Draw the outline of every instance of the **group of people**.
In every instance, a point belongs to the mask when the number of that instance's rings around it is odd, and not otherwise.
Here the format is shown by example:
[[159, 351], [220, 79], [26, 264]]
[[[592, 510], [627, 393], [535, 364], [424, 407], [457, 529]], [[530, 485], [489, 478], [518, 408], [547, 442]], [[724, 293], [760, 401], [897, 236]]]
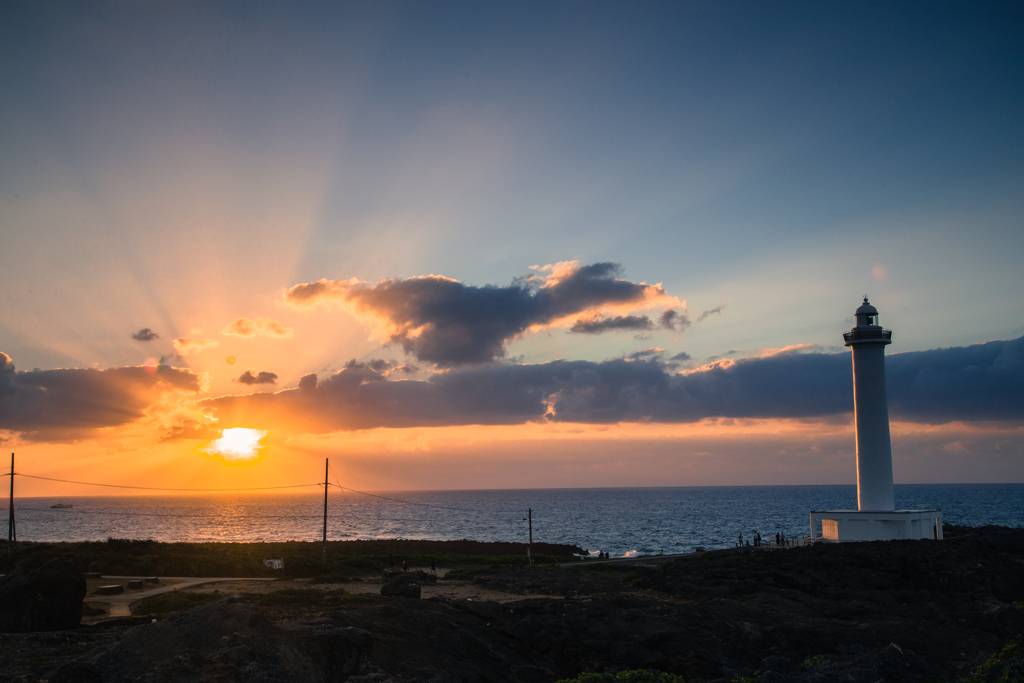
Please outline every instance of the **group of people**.
[[[738, 541], [737, 546], [743, 547], [744, 546], [749, 547], [751, 546], [758, 547], [762, 546], [763, 540], [759, 532], [755, 530], [752, 538], [745, 541], [742, 532], [738, 536]], [[788, 547], [790, 541], [786, 539], [784, 532], [777, 532], [775, 535], [776, 547]], [[770, 536], [768, 543], [770, 547]]]

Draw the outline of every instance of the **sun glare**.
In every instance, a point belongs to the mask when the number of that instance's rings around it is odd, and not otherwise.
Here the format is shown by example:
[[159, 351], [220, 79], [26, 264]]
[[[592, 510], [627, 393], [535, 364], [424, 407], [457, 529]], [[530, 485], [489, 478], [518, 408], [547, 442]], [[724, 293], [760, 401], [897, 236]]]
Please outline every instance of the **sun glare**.
[[264, 447], [260, 442], [266, 436], [267, 432], [262, 430], [247, 428], [229, 428], [223, 430], [221, 437], [199, 450], [204, 453], [221, 458], [228, 462], [245, 462], [250, 461], [258, 457], [260, 449]]

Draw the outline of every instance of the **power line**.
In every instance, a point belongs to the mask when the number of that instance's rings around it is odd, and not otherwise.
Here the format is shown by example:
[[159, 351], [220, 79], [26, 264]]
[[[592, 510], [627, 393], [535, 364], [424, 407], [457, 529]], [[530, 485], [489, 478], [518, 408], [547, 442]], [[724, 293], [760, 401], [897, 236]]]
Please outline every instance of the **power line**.
[[82, 485], [116, 488], [141, 490], [210, 492], [225, 491], [246, 491], [269, 490], [299, 488], [324, 485], [320, 483], [265, 487], [235, 488], [173, 488], [107, 484], [75, 481], [18, 473], [14, 473], [18, 476], [42, 480]]

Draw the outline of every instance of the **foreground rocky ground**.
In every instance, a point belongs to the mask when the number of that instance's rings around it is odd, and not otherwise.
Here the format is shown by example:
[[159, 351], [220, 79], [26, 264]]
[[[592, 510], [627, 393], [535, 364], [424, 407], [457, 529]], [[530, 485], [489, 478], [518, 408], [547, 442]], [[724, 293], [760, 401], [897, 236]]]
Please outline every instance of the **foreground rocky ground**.
[[650, 566], [611, 563], [569, 568], [508, 567], [485, 569], [424, 588], [424, 600], [381, 596], [379, 581], [274, 590], [270, 585], [229, 599], [207, 592], [211, 604], [169, 614], [108, 621], [68, 631], [0, 635], [0, 679], [35, 682], [206, 681], [553, 681], [587, 672], [610, 673], [634, 668], [676, 673], [688, 681], [744, 681], [771, 682], [842, 681], [856, 682], [1024, 681], [1024, 530], [989, 527], [978, 529], [947, 527], [948, 540], [834, 545], [765, 552], [719, 551]]

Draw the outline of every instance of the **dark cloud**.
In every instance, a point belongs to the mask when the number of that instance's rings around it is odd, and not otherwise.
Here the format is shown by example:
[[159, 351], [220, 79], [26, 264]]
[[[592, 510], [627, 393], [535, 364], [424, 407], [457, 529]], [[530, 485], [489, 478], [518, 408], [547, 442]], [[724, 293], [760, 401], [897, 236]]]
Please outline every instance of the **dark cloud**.
[[691, 360], [691, 356], [685, 352], [681, 352], [669, 358], [670, 361], [679, 361], [681, 362]]
[[236, 381], [242, 384], [250, 385], [261, 384], [275, 384], [278, 376], [274, 373], [263, 371], [260, 372], [255, 376], [251, 370], [246, 370]]
[[653, 327], [652, 321], [646, 316], [616, 316], [612, 317], [595, 317], [577, 320], [568, 331], [577, 334], [598, 334], [609, 331], [628, 330], [647, 330]]
[[635, 352], [626, 357], [633, 360], [640, 360], [658, 356], [666, 350], [659, 347], [652, 347], [650, 348]]
[[397, 343], [418, 359], [446, 367], [491, 361], [505, 356], [505, 345], [532, 326], [543, 326], [574, 315], [597, 312], [610, 308], [641, 310], [670, 300], [662, 287], [618, 279], [622, 267], [611, 262], [590, 265], [560, 264], [548, 268], [550, 275], [537, 275], [503, 287], [493, 286], [476, 287], [438, 276], [385, 280], [375, 285], [357, 281], [322, 280], [293, 286], [284, 293], [285, 302], [300, 308], [335, 303], [350, 307], [356, 314], [373, 317], [383, 324], [382, 333], [389, 342]]
[[[851, 413], [853, 405], [850, 352], [834, 354], [782, 353], [765, 357], [723, 361], [695, 371], [675, 375], [658, 360], [558, 361], [536, 365], [492, 365], [457, 369], [435, 375], [425, 381], [393, 381], [365, 364], [354, 364], [319, 383], [314, 375], [303, 379], [299, 389], [267, 394], [222, 397], [203, 402], [225, 423], [241, 422], [321, 433], [338, 430], [434, 425], [507, 424], [546, 420], [587, 423], [611, 423], [623, 421], [690, 422], [706, 418], [818, 418]], [[968, 347], [891, 355], [886, 365], [892, 418], [920, 422], [1020, 420], [1024, 417], [1024, 342], [1023, 338]]]
[[160, 338], [159, 335], [154, 332], [149, 328], [144, 328], [131, 335], [132, 339], [141, 342], [147, 342], [156, 340]]
[[670, 308], [665, 310], [659, 318], [658, 326], [663, 329], [678, 331], [682, 331], [691, 325], [691, 322], [686, 314]]
[[710, 316], [716, 314], [720, 314], [724, 309], [726, 304], [724, 303], [711, 309], [703, 311], [697, 318], [697, 322], [699, 323], [703, 321]]
[[147, 408], [171, 391], [197, 392], [201, 389], [199, 377], [189, 370], [172, 368], [162, 365], [154, 368], [128, 367], [105, 369], [61, 369], [24, 372], [17, 372], [9, 356], [0, 352], [0, 428], [22, 433], [24, 437], [35, 440], [66, 440], [79, 437], [91, 429], [124, 425], [144, 416]]

